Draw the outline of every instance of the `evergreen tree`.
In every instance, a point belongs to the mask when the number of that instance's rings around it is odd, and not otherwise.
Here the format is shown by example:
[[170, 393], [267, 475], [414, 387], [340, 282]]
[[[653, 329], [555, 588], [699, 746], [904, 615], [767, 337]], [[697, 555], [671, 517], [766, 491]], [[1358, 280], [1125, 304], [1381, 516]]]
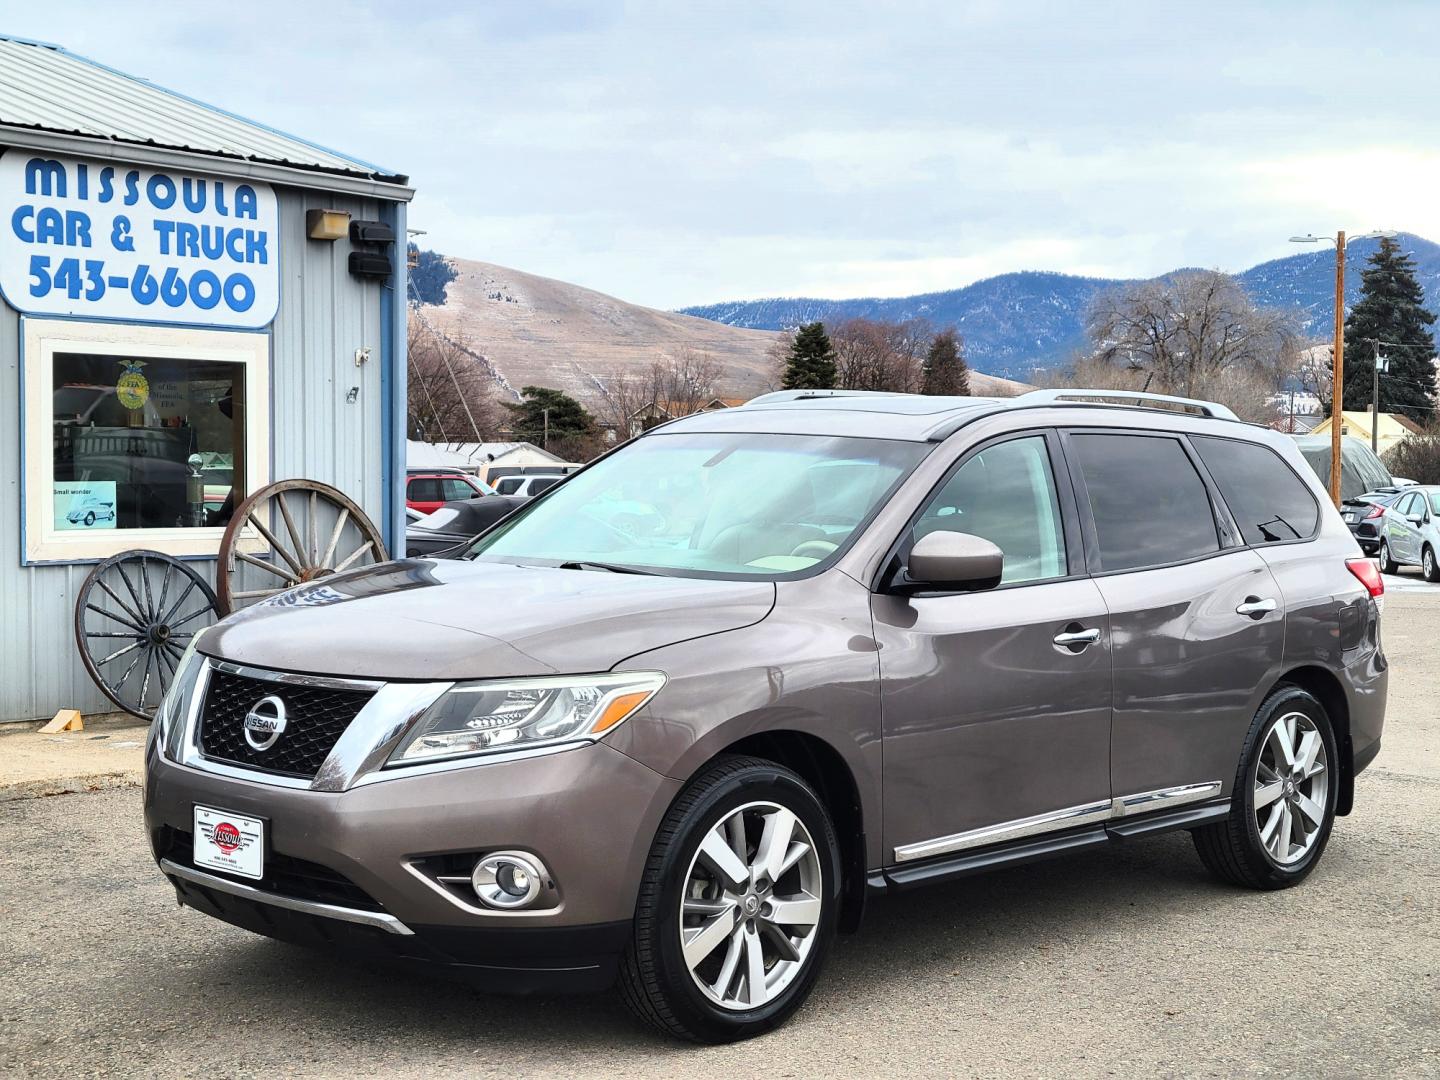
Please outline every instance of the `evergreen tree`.
[[836, 366], [834, 349], [822, 323], [818, 321], [801, 326], [796, 333], [792, 342], [783, 377], [782, 386], [786, 389], [833, 389], [836, 381]]
[[594, 433], [594, 420], [580, 403], [560, 390], [526, 385], [522, 390], [523, 400], [518, 403], [503, 403], [512, 414], [511, 428], [516, 439], [530, 442], [538, 446], [545, 446], [546, 434], [552, 446], [559, 440], [571, 442], [586, 438]]
[[1376, 340], [1381, 354], [1389, 359], [1389, 368], [1380, 375], [1380, 412], [1403, 413], [1420, 423], [1432, 423], [1436, 398], [1435, 346], [1430, 327], [1437, 317], [1424, 307], [1424, 291], [1415, 276], [1415, 264], [1394, 238], [1384, 237], [1362, 273], [1361, 294], [1345, 323], [1345, 368], [1344, 409], [1361, 411], [1371, 406]]
[[926, 395], [947, 396], [970, 396], [969, 369], [963, 355], [963, 345], [955, 330], [951, 328], [939, 332], [933, 339], [923, 366], [923, 376], [922, 393]]

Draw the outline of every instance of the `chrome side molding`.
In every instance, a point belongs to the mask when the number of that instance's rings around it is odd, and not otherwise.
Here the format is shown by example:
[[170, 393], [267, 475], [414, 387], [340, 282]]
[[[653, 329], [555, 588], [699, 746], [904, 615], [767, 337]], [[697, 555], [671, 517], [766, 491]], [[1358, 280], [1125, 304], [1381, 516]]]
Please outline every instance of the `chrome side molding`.
[[1211, 781], [1132, 794], [1067, 808], [897, 847], [894, 851], [895, 863], [904, 863], [1045, 833], [1122, 818], [1200, 801], [1218, 795], [1222, 787], [1222, 781]]
[[190, 868], [162, 858], [159, 863], [162, 872], [204, 888], [226, 893], [245, 899], [307, 914], [373, 927], [398, 935], [413, 935], [413, 931], [393, 916], [383, 912], [375, 912], [306, 900], [272, 893], [237, 882]]

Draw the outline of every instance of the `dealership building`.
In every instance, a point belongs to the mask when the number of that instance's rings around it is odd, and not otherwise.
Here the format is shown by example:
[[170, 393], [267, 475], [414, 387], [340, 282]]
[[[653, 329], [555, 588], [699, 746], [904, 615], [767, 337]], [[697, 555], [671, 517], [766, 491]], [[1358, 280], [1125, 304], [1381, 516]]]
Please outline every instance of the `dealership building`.
[[44, 43], [0, 36], [0, 444], [0, 722], [49, 716], [58, 709], [110, 710], [78, 658], [73, 622], [77, 592], [96, 562], [140, 547], [183, 559], [213, 583], [228, 510], [250, 493], [278, 479], [305, 478], [335, 486], [374, 520], [390, 550], [398, 549], [404, 521], [405, 427], [406, 206], [413, 193], [405, 176], [261, 125]]

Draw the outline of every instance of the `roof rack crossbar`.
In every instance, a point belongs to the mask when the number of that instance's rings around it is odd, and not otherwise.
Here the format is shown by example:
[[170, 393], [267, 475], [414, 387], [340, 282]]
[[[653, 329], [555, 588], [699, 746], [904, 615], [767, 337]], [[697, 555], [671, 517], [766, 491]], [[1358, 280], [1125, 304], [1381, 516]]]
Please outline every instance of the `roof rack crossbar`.
[[762, 394], [743, 403], [739, 408], [762, 404], [775, 404], [787, 402], [839, 398], [908, 396], [896, 392], [835, 389], [789, 389]]
[[1058, 403], [1070, 401], [1089, 402], [1134, 403], [1133, 407], [1146, 407], [1153, 404], [1179, 406], [1193, 410], [1207, 417], [1229, 420], [1239, 419], [1231, 409], [1219, 403], [1198, 399], [1138, 391], [1086, 389], [1040, 389], [1020, 395], [1016, 400], [1031, 404]]

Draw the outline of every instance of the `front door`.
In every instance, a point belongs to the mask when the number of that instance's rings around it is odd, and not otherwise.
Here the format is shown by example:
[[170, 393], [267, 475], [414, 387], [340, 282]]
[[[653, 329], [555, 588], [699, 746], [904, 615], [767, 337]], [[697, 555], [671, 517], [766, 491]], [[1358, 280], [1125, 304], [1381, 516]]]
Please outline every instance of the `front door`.
[[1095, 582], [1085, 575], [1074, 501], [1068, 484], [1058, 487], [1059, 443], [1054, 433], [1028, 433], [986, 445], [965, 457], [916, 519], [901, 549], [902, 559], [915, 539], [939, 528], [979, 535], [997, 544], [1005, 555], [1003, 582], [991, 591], [913, 596], [876, 594], [873, 601], [874, 629], [879, 648], [884, 714], [884, 830], [887, 861], [898, 864], [1105, 820], [1109, 813], [1110, 639], [1105, 606]]

